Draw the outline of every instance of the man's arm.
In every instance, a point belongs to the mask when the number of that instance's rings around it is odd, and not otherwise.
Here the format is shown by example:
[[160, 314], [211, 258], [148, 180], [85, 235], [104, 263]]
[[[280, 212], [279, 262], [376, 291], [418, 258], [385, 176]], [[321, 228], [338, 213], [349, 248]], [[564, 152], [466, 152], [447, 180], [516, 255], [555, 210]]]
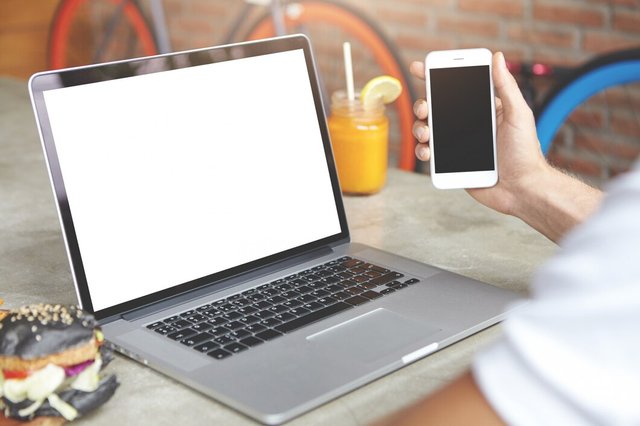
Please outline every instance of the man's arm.
[[499, 425], [504, 424], [500, 418], [487, 402], [477, 386], [470, 372], [467, 372], [457, 379], [426, 399], [419, 402], [410, 407], [375, 424], [375, 426], [391, 425], [396, 426], [418, 426], [433, 425], [462, 426], [473, 425], [477, 426], [490, 425]]
[[[593, 213], [601, 201], [602, 195], [600, 191], [551, 167], [543, 156], [537, 137], [533, 113], [524, 100], [515, 80], [508, 70], [502, 53], [495, 53], [493, 60], [493, 79], [496, 92], [497, 150], [499, 178], [498, 184], [492, 188], [472, 189], [468, 190], [469, 194], [483, 204], [497, 211], [518, 217], [555, 242]], [[418, 100], [413, 108], [418, 120], [414, 125], [414, 135], [418, 141], [415, 153], [420, 160], [428, 161], [430, 156], [428, 144], [429, 132], [424, 120], [427, 118], [427, 106], [425, 100]], [[424, 79], [424, 63], [415, 62], [411, 64], [411, 74]]]

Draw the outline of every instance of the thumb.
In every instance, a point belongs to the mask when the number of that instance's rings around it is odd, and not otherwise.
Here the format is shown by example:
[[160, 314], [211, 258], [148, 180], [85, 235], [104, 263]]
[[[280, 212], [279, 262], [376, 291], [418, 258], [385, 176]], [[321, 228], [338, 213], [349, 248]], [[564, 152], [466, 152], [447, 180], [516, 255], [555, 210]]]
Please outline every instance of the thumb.
[[493, 78], [496, 94], [501, 100], [507, 115], [511, 116], [529, 108], [523, 97], [516, 81], [507, 68], [504, 56], [502, 52], [497, 52], [493, 57]]

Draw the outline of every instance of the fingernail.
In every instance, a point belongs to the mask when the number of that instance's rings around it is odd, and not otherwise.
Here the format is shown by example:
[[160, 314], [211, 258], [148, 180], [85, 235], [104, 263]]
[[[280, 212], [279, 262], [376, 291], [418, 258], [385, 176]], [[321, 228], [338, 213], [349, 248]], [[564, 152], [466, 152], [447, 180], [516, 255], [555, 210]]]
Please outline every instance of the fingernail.
[[424, 139], [425, 131], [423, 127], [418, 127], [418, 129], [416, 129], [416, 135], [417, 139], [421, 141]]

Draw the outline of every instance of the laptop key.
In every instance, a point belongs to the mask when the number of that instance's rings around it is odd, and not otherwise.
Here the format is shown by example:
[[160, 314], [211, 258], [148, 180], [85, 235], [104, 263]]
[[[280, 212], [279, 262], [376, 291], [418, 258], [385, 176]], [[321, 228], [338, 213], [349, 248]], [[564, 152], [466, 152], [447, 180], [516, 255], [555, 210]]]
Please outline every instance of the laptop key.
[[152, 331], [154, 331], [160, 334], [165, 335], [177, 331], [177, 328], [167, 325], [165, 325], [165, 326], [157, 328]]
[[239, 321], [244, 324], [247, 325], [252, 324], [261, 320], [257, 317], [253, 315], [249, 315], [244, 317], [243, 317], [238, 320]]
[[281, 324], [281, 321], [278, 320], [274, 318], [269, 318], [260, 322], [259, 324], [264, 326], [268, 328], [272, 328], [276, 326]]
[[344, 291], [343, 291], [336, 293], [332, 294], [332, 297], [339, 300], [343, 300], [348, 298], [352, 296], [352, 295]]
[[211, 324], [206, 322], [202, 322], [204, 323], [195, 324], [191, 326], [192, 329], [197, 331], [199, 332], [203, 332], [208, 330], [212, 328], [214, 326]]
[[381, 297], [381, 294], [377, 292], [370, 290], [369, 290], [360, 294], [361, 297], [364, 297], [370, 299], [375, 299]]
[[229, 336], [237, 340], [244, 338], [251, 335], [251, 333], [245, 330], [240, 329], [229, 334]]
[[268, 310], [264, 310], [254, 314], [254, 315], [262, 320], [269, 318], [275, 315], [276, 314]]
[[324, 307], [325, 306], [321, 304], [316, 302], [311, 302], [306, 304], [302, 306], [307, 310], [314, 311], [320, 309]]
[[246, 338], [241, 340], [240, 339], [240, 343], [246, 346], [251, 347], [258, 345], [264, 342], [264, 341], [254, 336], [250, 336]]
[[286, 298], [287, 299], [293, 299], [300, 296], [302, 294], [296, 291], [290, 290], [291, 291], [286, 291], [281, 294], [281, 296]]
[[319, 299], [315, 302], [317, 302], [325, 306], [331, 305], [337, 302], [338, 302], [338, 300], [334, 298], [330, 297], [324, 297]]
[[182, 319], [175, 322], [171, 323], [171, 326], [176, 327], [174, 328], [180, 329], [188, 327], [192, 325], [192, 323], [183, 319]]
[[229, 333], [231, 330], [225, 327], [217, 327], [208, 331], [209, 334], [216, 337]]
[[229, 321], [233, 321], [243, 316], [239, 313], [234, 311], [235, 312], [229, 312], [221, 316], [223, 318]]
[[198, 312], [201, 312], [209, 310], [211, 307], [212, 309], [212, 304], [206, 304], [196, 308], [197, 313]]
[[396, 272], [390, 272], [380, 277], [372, 279], [371, 282], [377, 285], [379, 285], [384, 284], [393, 280], [395, 280], [404, 276], [403, 274]]
[[292, 320], [296, 318], [296, 316], [287, 312], [284, 312], [284, 313], [277, 315], [274, 318], [280, 321], [285, 322]]
[[365, 290], [359, 287], [351, 287], [347, 289], [346, 292], [352, 295], [357, 295], [365, 291]]
[[281, 304], [283, 305], [290, 309], [303, 305], [303, 302], [293, 299], [295, 300], [290, 300]]
[[180, 319], [180, 317], [179, 315], [175, 315], [164, 319], [164, 322], [168, 324], [176, 321]]
[[180, 316], [181, 317], [185, 318], [192, 315], [196, 313], [196, 311], [194, 310], [188, 310], [188, 311], [181, 313]]
[[200, 352], [206, 353], [210, 351], [219, 347], [215, 342], [211, 341], [208, 341], [195, 346], [192, 348]]
[[300, 317], [296, 319], [278, 326], [274, 329], [283, 333], [288, 333], [307, 325], [338, 313], [351, 308], [351, 305], [343, 302], [339, 302], [335, 304], [316, 311]]
[[223, 336], [221, 336], [213, 340], [214, 342], [220, 344], [218, 345], [224, 346], [228, 344], [233, 343], [235, 340], [227, 335]]
[[306, 294], [296, 299], [299, 301], [305, 303], [309, 303], [316, 300], [317, 298], [311, 294]]
[[225, 323], [225, 327], [230, 329], [232, 330], [236, 330], [245, 327], [245, 324], [239, 321], [233, 321], [226, 324]]
[[312, 292], [314, 289], [306, 285], [298, 287], [296, 289], [299, 293], [303, 293], [303, 294]]
[[186, 320], [190, 321], [193, 323], [197, 323], [202, 322], [208, 319], [209, 318], [205, 316], [200, 314], [195, 314], [186, 318]]
[[239, 343], [232, 343], [230, 344], [225, 346], [224, 349], [230, 352], [234, 353], [238, 353], [248, 349], [248, 347]]
[[185, 339], [194, 335], [198, 333], [197, 332], [189, 328], [185, 328], [187, 329], [180, 330], [176, 332], [167, 335], [167, 337], [171, 338], [173, 340], [179, 341]]
[[271, 306], [271, 303], [270, 303], [266, 301], [262, 301], [258, 302], [253, 305], [252, 306], [258, 309], [263, 310]]
[[247, 306], [240, 308], [235, 311], [243, 315], [248, 315], [258, 311], [258, 308], [257, 308], [253, 306]]
[[380, 290], [380, 294], [384, 295], [395, 292], [395, 289], [391, 288], [387, 288], [385, 289], [381, 291]]
[[266, 330], [255, 335], [258, 338], [267, 341], [281, 336], [283, 335], [279, 332], [274, 330]]
[[275, 305], [269, 308], [268, 309], [268, 310], [276, 314], [279, 314], [288, 311], [288, 308], [282, 305]]
[[290, 310], [289, 313], [299, 317], [307, 314], [311, 312], [310, 311], [302, 307], [298, 307], [300, 308], [295, 308]]
[[268, 299], [266, 300], [270, 303], [275, 304], [279, 304], [286, 301], [287, 299], [283, 297], [279, 296], [275, 296]]
[[420, 280], [416, 278], [412, 278], [410, 279], [406, 281], [405, 280], [405, 284], [411, 285], [416, 283], [420, 282]]
[[194, 336], [189, 337], [180, 341], [180, 343], [181, 343], [188, 346], [192, 346], [196, 344], [201, 343], [210, 339], [211, 339], [211, 335], [207, 333], [201, 333]]
[[207, 355], [216, 359], [220, 360], [232, 355], [231, 353], [223, 349], [217, 349], [207, 353]]
[[327, 296], [330, 294], [329, 292], [321, 289], [317, 290], [313, 291], [315, 292], [310, 293], [311, 295], [317, 297], [315, 298], [319, 298]]
[[266, 330], [266, 327], [260, 324], [253, 324], [251, 325], [246, 327], [245, 330], [255, 334], [260, 332]]
[[210, 320], [207, 322], [210, 324], [214, 327], [218, 327], [228, 322], [229, 321], [221, 317], [217, 317]]
[[354, 296], [352, 297], [344, 300], [344, 302], [349, 304], [355, 306], [365, 303], [369, 301], [369, 299], [359, 296]]
[[146, 326], [146, 328], [150, 329], [154, 329], [165, 325], [166, 324], [162, 321], [157, 321], [153, 323]]

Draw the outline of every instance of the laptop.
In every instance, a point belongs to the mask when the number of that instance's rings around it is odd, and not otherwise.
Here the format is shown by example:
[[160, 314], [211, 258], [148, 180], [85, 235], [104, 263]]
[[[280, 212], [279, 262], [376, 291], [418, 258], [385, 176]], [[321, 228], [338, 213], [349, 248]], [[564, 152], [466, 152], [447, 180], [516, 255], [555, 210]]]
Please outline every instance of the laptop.
[[517, 294], [365, 245], [351, 242], [310, 43], [305, 36], [298, 35], [35, 74], [30, 81], [30, 92], [49, 171], [79, 304], [97, 317], [107, 339], [124, 354], [183, 383], [265, 424], [279, 424], [498, 322], [518, 302]]

